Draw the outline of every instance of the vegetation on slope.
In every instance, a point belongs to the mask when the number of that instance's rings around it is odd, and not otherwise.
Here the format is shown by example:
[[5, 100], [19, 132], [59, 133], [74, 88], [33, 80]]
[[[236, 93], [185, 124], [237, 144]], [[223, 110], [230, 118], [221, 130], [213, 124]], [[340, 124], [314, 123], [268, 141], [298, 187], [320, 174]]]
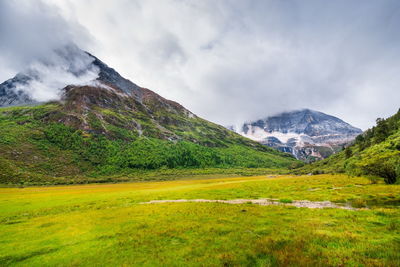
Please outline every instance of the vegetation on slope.
[[[95, 177], [129, 173], [145, 170], [215, 168], [283, 168], [298, 166], [298, 162], [290, 156], [276, 151], [246, 139], [219, 126], [196, 117], [183, 116], [175, 113], [167, 113], [163, 110], [154, 108], [151, 118], [141, 109], [132, 110], [121, 108], [106, 108], [95, 105], [86, 110], [84, 119], [75, 109], [69, 111], [68, 104], [51, 103], [39, 106], [0, 108], [0, 183], [29, 183], [33, 184], [77, 181], [76, 176], [86, 176]], [[170, 120], [161, 126], [156, 120]], [[58, 179], [54, 177], [67, 177], [67, 179]]]
[[383, 177], [386, 183], [391, 184], [398, 182], [400, 179], [400, 110], [395, 115], [387, 119], [377, 119], [377, 125], [357, 137], [353, 145], [346, 148], [345, 150], [326, 159], [304, 167], [295, 171], [301, 173], [311, 172], [316, 173], [327, 172], [331, 173], [335, 172], [346, 173], [350, 175], [367, 175], [373, 177]]

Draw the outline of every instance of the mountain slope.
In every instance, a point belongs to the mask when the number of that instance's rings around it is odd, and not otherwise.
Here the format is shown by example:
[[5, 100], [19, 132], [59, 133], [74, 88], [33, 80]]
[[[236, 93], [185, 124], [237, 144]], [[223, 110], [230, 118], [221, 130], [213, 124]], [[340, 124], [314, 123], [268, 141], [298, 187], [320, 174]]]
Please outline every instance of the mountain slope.
[[243, 124], [243, 126], [237, 132], [251, 139], [284, 152], [291, 153], [297, 158], [307, 162], [325, 158], [338, 151], [363, 131], [354, 127], [335, 117], [320, 112], [307, 109], [293, 111], [283, 113], [260, 120]]
[[30, 97], [30, 96], [23, 91], [18, 89], [17, 86], [22, 84], [22, 85], [26, 84], [31, 80], [30, 77], [23, 75], [24, 74], [19, 74], [13, 78], [6, 81], [1, 84], [0, 85], [0, 106], [18, 105], [31, 103], [34, 102]]
[[390, 184], [400, 180], [400, 110], [394, 115], [386, 119], [377, 119], [377, 125], [357, 137], [354, 144], [348, 147], [343, 151], [324, 160], [306, 166], [298, 170], [299, 173], [306, 173], [310, 172], [317, 173], [325, 172], [336, 173], [334, 172], [346, 173], [350, 175], [365, 175], [383, 177], [386, 182]]
[[96, 79], [79, 84], [65, 86], [57, 93], [61, 96], [59, 100], [43, 103], [29, 94], [29, 81], [23, 91], [18, 93], [17, 89], [25, 81], [18, 78], [24, 75], [32, 79], [40, 79], [23, 74], [17, 75], [12, 81], [13, 88], [8, 81], [0, 86], [3, 101], [2, 105], [18, 104], [19, 106], [0, 108], [0, 170], [0, 183], [14, 183], [21, 182], [40, 183], [46, 181], [53, 183], [61, 179], [56, 177], [67, 177], [60, 180], [65, 182], [74, 181], [74, 177], [108, 175], [127, 173], [137, 170], [143, 170], [164, 168], [245, 167], [282, 168], [298, 165], [297, 161], [289, 155], [273, 150], [196, 116], [178, 103], [168, 100], [147, 89], [138, 86], [121, 76], [114, 70], [90, 54], [85, 54], [93, 59], [90, 68], [95, 69], [98, 74]]

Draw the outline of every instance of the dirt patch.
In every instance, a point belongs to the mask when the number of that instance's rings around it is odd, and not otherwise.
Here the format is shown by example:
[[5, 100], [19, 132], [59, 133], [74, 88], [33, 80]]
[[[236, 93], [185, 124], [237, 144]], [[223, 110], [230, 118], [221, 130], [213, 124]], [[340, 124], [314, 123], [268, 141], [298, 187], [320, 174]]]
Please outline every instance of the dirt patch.
[[275, 205], [292, 206], [302, 208], [322, 209], [323, 208], [332, 208], [352, 210], [358, 210], [350, 206], [339, 205], [328, 201], [318, 201], [298, 200], [294, 200], [290, 203], [283, 203], [276, 199], [244, 199], [222, 200], [196, 199], [179, 199], [177, 200], [154, 200], [147, 202], [143, 202], [139, 204], [147, 204], [170, 203], [195, 202], [219, 203], [234, 204], [255, 204], [264, 206], [271, 205]]

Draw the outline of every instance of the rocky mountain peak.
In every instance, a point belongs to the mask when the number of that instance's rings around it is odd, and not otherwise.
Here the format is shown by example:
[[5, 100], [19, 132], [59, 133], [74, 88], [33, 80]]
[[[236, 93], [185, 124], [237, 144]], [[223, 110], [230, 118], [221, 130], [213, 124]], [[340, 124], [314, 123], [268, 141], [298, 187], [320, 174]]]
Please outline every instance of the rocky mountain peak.
[[321, 112], [308, 109], [301, 109], [282, 113], [251, 122], [244, 123], [237, 132], [249, 138], [264, 144], [292, 154], [297, 158], [306, 161], [324, 158], [337, 151], [350, 142], [363, 131], [351, 125], [336, 117]]
[[320, 112], [308, 109], [302, 109], [278, 114], [258, 121], [244, 124], [244, 128], [249, 125], [261, 127], [268, 132], [274, 132], [306, 134], [310, 136], [314, 136], [337, 133], [336, 134], [353, 132], [356, 133], [360, 133], [360, 129], [356, 128], [336, 117]]
[[142, 89], [137, 85], [127, 79], [123, 78], [119, 73], [96, 57], [80, 49], [74, 45], [69, 45], [53, 51], [45, 58], [39, 59], [14, 77], [0, 84], [0, 106], [12, 106], [37, 103], [61, 99], [64, 92], [64, 88], [68, 86], [83, 86], [102, 87], [106, 86], [133, 97], [140, 102], [142, 98]]
[[116, 71], [100, 60], [96, 57], [87, 52], [86, 53], [95, 60], [91, 63], [99, 69], [98, 77], [96, 80], [101, 82], [112, 87], [119, 89], [125, 93], [135, 97], [138, 101], [142, 99], [142, 91], [140, 87], [129, 80], [124, 78]]

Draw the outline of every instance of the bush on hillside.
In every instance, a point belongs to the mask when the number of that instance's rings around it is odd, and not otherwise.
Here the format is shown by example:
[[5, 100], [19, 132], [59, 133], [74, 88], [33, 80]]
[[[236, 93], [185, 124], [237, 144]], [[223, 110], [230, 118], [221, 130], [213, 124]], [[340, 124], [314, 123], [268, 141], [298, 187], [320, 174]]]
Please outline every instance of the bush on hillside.
[[389, 184], [393, 184], [400, 179], [400, 162], [398, 158], [395, 154], [391, 153], [383, 153], [367, 159], [365, 159], [359, 164], [364, 174], [369, 175], [375, 175], [384, 178], [385, 183]]

